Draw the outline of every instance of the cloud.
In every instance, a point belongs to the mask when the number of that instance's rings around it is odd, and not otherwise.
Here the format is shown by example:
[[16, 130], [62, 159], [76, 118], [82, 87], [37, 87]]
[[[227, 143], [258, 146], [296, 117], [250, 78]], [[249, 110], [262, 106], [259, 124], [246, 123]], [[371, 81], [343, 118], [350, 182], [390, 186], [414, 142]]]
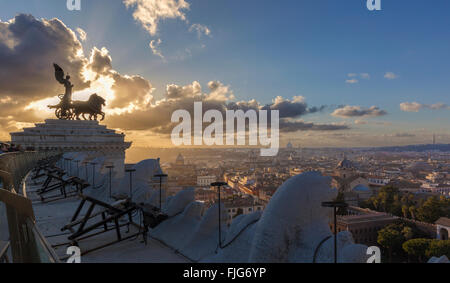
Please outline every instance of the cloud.
[[[141, 131], [148, 130], [160, 134], [166, 135], [170, 134], [174, 126], [171, 122], [171, 116], [174, 111], [182, 109], [187, 111], [194, 117], [193, 111], [194, 101], [203, 101], [203, 112], [210, 110], [219, 110], [225, 118], [226, 110], [241, 110], [245, 112], [251, 110], [279, 110], [281, 132], [312, 131], [332, 131], [349, 129], [347, 125], [333, 124], [316, 124], [295, 119], [302, 116], [320, 111], [325, 107], [308, 107], [303, 97], [297, 96], [292, 99], [286, 99], [280, 96], [275, 99], [272, 103], [263, 106], [255, 100], [234, 102], [234, 92], [230, 88], [219, 81], [210, 81], [208, 84], [208, 93], [203, 93], [202, 88], [199, 82], [195, 81], [193, 83], [183, 86], [172, 84], [166, 87], [165, 98], [148, 105], [145, 109], [135, 110], [107, 117], [107, 122], [113, 127], [120, 128], [126, 130], [136, 130]], [[270, 124], [271, 119], [269, 111], [268, 120]]]
[[163, 59], [165, 59], [165, 58], [162, 53], [159, 47], [162, 42], [161, 39], [156, 39], [158, 40], [151, 40], [150, 44], [149, 45], [154, 55], [158, 56]]
[[189, 29], [190, 32], [197, 32], [198, 38], [200, 38], [203, 36], [201, 35], [211, 36], [211, 31], [207, 26], [199, 24], [193, 24]]
[[359, 106], [344, 106], [344, 107], [336, 109], [332, 114], [333, 116], [338, 117], [344, 118], [363, 117], [375, 117], [387, 115], [387, 112], [383, 110], [379, 109], [379, 107], [373, 106], [369, 108], [363, 108]]
[[301, 121], [299, 120], [281, 119], [280, 124], [280, 130], [285, 133], [301, 131], [332, 131], [347, 130], [351, 128], [347, 125], [343, 124], [316, 124], [314, 123]]
[[407, 138], [416, 137], [416, 135], [415, 134], [405, 133], [397, 133], [393, 135], [394, 137], [401, 138]]
[[355, 84], [359, 82], [357, 79], [348, 79], [347, 78], [346, 83], [351, 84]]
[[83, 49], [74, 32], [66, 27], [63, 22], [57, 19], [45, 20], [47, 19], [38, 20], [30, 15], [20, 14], [10, 21], [6, 22], [0, 22], [0, 66], [1, 70], [0, 83], [0, 93], [4, 96], [10, 96], [22, 102], [44, 98], [59, 91], [61, 86], [55, 82], [52, 63], [56, 62], [62, 66], [66, 66], [65, 71], [71, 75], [71, 79], [75, 86], [75, 90], [85, 88], [89, 86], [83, 75], [83, 69], [87, 61], [83, 54]]
[[166, 90], [166, 97], [169, 99], [193, 98], [197, 97], [201, 97], [202, 93], [202, 88], [199, 82], [195, 81], [192, 84], [184, 86], [180, 86], [173, 84], [167, 85]]
[[105, 74], [109, 73], [112, 69], [112, 59], [110, 55], [109, 56], [109, 51], [104, 47], [101, 49], [96, 48], [98, 47], [93, 47], [90, 57], [89, 61], [88, 68], [99, 75], [101, 74]]
[[368, 73], [362, 73], [360, 74], [361, 78], [366, 79], [370, 79], [370, 74]]
[[323, 110], [326, 106], [314, 107], [309, 108], [306, 102], [305, 103], [305, 98], [301, 96], [294, 96], [293, 100], [285, 99], [279, 96], [274, 99], [272, 104], [264, 106], [262, 109], [265, 110], [280, 110], [280, 118], [300, 117], [304, 115], [318, 112]]
[[395, 73], [391, 72], [386, 72], [384, 76], [384, 78], [391, 80], [397, 79], [398, 77]]
[[298, 120], [299, 117], [324, 110], [325, 106], [310, 107], [302, 96], [286, 99], [280, 96], [274, 99], [271, 103], [264, 105], [255, 100], [235, 102], [236, 97], [230, 86], [216, 80], [208, 83], [204, 90], [198, 81], [182, 86], [170, 83], [166, 88], [165, 96], [158, 101], [152, 96], [154, 89], [149, 80], [138, 75], [121, 74], [113, 68], [113, 59], [106, 47], [99, 48], [93, 47], [87, 57], [84, 53], [82, 44], [74, 32], [58, 19], [36, 19], [30, 15], [18, 15], [12, 21], [0, 22], [0, 75], [0, 125], [3, 131], [16, 131], [21, 126], [40, 121], [53, 115], [46, 107], [48, 101], [55, 102], [57, 95], [65, 90], [54, 78], [53, 62], [59, 64], [72, 78], [72, 82], [75, 86], [74, 98], [86, 97], [95, 92], [106, 99], [106, 122], [109, 126], [123, 130], [140, 131], [167, 134], [172, 130], [171, 115], [175, 110], [184, 109], [193, 114], [193, 101], [203, 101], [203, 110], [218, 110], [224, 114], [228, 110], [280, 110], [280, 131], [293, 132], [302, 130], [315, 131], [331, 131], [348, 129], [348, 126], [336, 124], [317, 124]]
[[354, 84], [359, 83], [359, 82], [358, 78], [367, 80], [370, 79], [370, 74], [368, 73], [348, 73], [347, 75], [348, 79], [345, 82], [349, 84]]
[[154, 100], [153, 99], [152, 92], [154, 90], [151, 83], [143, 77], [136, 75], [130, 76], [126, 75], [122, 75], [116, 72], [115, 71], [112, 75], [114, 82], [112, 89], [116, 93], [115, 99], [110, 102], [109, 105], [110, 108], [125, 108], [132, 104], [138, 107], [142, 107]]
[[365, 125], [369, 123], [368, 121], [364, 120], [355, 120], [354, 124], [355, 123], [357, 125]]
[[77, 29], [76, 27], [76, 32], [77, 32], [79, 37], [81, 41], [86, 41], [87, 37], [87, 33], [82, 29], [78, 27]]
[[430, 104], [423, 104], [416, 102], [405, 102], [400, 104], [400, 109], [405, 112], [418, 112], [423, 109], [437, 110], [441, 110], [445, 109], [449, 110], [450, 108], [447, 104], [443, 103], [439, 103], [428, 105]]
[[190, 4], [183, 0], [123, 0], [123, 2], [127, 8], [134, 8], [133, 14], [133, 18], [142, 25], [142, 26], [150, 35], [155, 36], [158, 31], [158, 26], [161, 20], [170, 19], [179, 19], [186, 22], [186, 16], [184, 11], [189, 9]]
[[121, 74], [113, 69], [111, 56], [106, 48], [93, 47], [88, 58], [84, 55], [82, 43], [78, 40], [75, 32], [66, 26], [58, 19], [36, 19], [32, 15], [20, 14], [8, 22], [0, 22], [0, 93], [0, 118], [2, 119], [3, 131], [10, 130], [4, 125], [10, 125], [37, 122], [52, 115], [45, 105], [57, 103], [56, 96], [64, 91], [64, 87], [55, 81], [53, 63], [59, 64], [71, 77], [71, 82], [75, 85], [74, 92], [74, 99], [78, 96], [86, 97], [95, 92], [107, 99], [107, 109], [118, 108], [138, 108], [152, 100], [151, 94], [153, 89], [149, 81], [139, 76], [132, 76]]

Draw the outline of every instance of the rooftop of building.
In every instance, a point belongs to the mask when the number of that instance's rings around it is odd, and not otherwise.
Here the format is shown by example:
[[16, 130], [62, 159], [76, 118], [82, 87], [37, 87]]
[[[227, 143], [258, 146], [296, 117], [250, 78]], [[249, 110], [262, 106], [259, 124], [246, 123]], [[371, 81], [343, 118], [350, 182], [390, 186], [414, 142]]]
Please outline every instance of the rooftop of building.
[[387, 221], [391, 220], [393, 221], [399, 218], [395, 217], [385, 213], [372, 213], [374, 214], [356, 215], [350, 215], [342, 216], [338, 217], [339, 222], [346, 224], [354, 224], [372, 222]]
[[442, 217], [438, 219], [435, 223], [436, 224], [447, 227], [450, 227], [450, 218], [444, 217]]

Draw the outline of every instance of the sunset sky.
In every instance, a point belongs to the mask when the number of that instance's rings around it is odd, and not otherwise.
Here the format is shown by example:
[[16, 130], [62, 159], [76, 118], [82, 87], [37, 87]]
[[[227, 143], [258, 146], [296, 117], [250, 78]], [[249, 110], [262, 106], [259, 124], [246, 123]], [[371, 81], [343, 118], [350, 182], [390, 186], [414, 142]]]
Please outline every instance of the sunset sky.
[[365, 0], [286, 0], [280, 1], [258, 0], [81, 0], [82, 11], [68, 11], [65, 0], [0, 0], [0, 140], [9, 140], [9, 133], [53, 117], [53, 113], [45, 106], [58, 103], [56, 95], [64, 92], [64, 88], [54, 80], [53, 61], [70, 74], [75, 85], [74, 100], [86, 100], [90, 94], [95, 92], [107, 99], [105, 124], [126, 133], [136, 146], [170, 146], [171, 114], [178, 109], [192, 110], [194, 100], [204, 99], [204, 109], [278, 109], [282, 118], [280, 126], [282, 145], [290, 141], [297, 146], [379, 146], [430, 143], [435, 132], [438, 143], [450, 143], [450, 16], [450, 2], [446, 0], [382, 0], [382, 11], [367, 11]]

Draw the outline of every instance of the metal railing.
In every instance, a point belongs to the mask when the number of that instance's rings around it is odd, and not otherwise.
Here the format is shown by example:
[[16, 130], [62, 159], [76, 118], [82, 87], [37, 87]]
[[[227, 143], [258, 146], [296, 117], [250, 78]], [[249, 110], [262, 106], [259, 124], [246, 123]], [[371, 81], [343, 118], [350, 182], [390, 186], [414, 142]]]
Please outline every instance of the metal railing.
[[5, 249], [4, 253], [0, 253], [0, 262], [4, 261], [5, 257], [1, 257], [10, 249], [13, 263], [45, 263], [58, 262], [59, 260], [52, 248], [41, 234], [35, 223], [35, 219], [31, 201], [26, 196], [24, 182], [27, 175], [37, 164], [40, 160], [61, 155], [61, 152], [49, 151], [42, 152], [19, 152], [0, 154], [0, 180], [3, 186], [0, 190], [0, 202], [4, 203], [6, 207], [6, 217], [8, 222], [9, 234], [9, 243]]

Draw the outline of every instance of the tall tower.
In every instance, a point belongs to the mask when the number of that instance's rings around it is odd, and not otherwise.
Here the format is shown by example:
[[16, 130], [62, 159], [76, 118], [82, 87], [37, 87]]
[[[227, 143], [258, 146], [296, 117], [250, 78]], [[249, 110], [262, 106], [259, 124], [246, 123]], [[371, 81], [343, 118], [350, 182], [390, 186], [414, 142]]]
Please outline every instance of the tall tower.
[[434, 133], [433, 135], [433, 145], [437, 144], [436, 143], [436, 137]]

